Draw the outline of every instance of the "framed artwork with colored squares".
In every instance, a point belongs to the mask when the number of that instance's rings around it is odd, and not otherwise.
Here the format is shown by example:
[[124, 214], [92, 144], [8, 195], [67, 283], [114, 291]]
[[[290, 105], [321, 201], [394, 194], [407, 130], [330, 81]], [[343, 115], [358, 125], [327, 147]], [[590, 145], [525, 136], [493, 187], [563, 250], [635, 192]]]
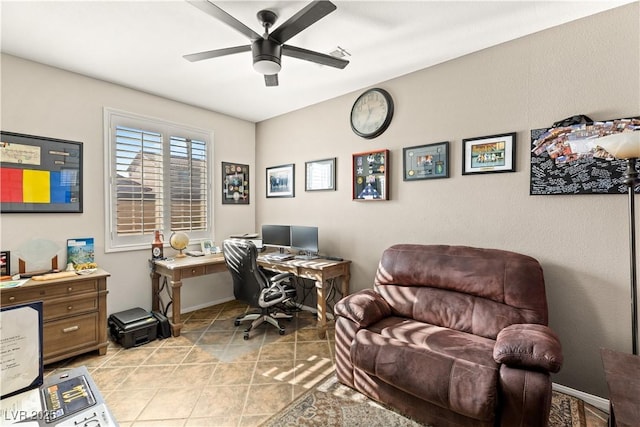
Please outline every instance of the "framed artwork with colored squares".
[[236, 163], [222, 162], [222, 180], [223, 184], [222, 193], [222, 204], [228, 204], [245, 205], [249, 204], [250, 199], [249, 182], [249, 165]]
[[83, 212], [82, 169], [83, 144], [79, 142], [1, 131], [0, 136], [0, 183], [0, 213], [79, 213]]

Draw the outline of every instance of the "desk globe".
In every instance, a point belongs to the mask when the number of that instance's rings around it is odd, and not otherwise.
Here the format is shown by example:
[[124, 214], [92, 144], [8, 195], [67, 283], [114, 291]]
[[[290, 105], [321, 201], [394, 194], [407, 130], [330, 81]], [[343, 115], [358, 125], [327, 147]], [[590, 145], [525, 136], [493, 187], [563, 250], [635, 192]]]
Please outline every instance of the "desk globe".
[[172, 232], [169, 240], [170, 246], [174, 249], [179, 251], [175, 258], [181, 258], [187, 256], [183, 252], [187, 247], [189, 243], [189, 238], [187, 234], [183, 232]]

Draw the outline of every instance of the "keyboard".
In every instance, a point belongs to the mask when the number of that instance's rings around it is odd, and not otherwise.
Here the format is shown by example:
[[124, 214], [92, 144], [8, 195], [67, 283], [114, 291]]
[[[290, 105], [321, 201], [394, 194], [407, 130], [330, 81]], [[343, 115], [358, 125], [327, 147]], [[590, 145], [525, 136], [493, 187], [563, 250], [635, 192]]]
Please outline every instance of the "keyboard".
[[271, 254], [269, 255], [265, 255], [265, 259], [269, 260], [280, 261], [284, 261], [293, 259], [295, 257], [291, 254]]

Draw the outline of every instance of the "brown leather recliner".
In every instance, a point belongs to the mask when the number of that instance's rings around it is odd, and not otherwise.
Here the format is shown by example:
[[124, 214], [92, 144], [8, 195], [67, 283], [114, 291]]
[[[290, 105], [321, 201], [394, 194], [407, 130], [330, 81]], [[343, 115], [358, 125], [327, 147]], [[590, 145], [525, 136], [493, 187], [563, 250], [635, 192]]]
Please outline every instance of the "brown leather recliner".
[[549, 327], [544, 278], [540, 264], [531, 257], [507, 251], [456, 246], [399, 244], [385, 250], [379, 264], [373, 289], [368, 289], [349, 295], [336, 304], [336, 368], [339, 381], [388, 406], [418, 421], [436, 426], [547, 426], [552, 396], [550, 372], [559, 372], [563, 361], [561, 343]]

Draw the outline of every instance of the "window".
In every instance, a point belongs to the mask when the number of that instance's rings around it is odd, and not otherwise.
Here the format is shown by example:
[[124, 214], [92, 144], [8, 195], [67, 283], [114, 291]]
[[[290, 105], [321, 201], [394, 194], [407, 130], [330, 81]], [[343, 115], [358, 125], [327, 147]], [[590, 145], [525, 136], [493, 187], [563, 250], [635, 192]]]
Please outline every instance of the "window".
[[107, 177], [106, 203], [108, 224], [107, 231], [107, 251], [144, 248], [149, 246], [155, 230], [160, 230], [165, 236], [165, 242], [173, 231], [185, 231], [192, 241], [212, 237], [212, 231], [210, 166], [211, 162], [209, 134], [205, 131], [105, 108], [105, 153]]

